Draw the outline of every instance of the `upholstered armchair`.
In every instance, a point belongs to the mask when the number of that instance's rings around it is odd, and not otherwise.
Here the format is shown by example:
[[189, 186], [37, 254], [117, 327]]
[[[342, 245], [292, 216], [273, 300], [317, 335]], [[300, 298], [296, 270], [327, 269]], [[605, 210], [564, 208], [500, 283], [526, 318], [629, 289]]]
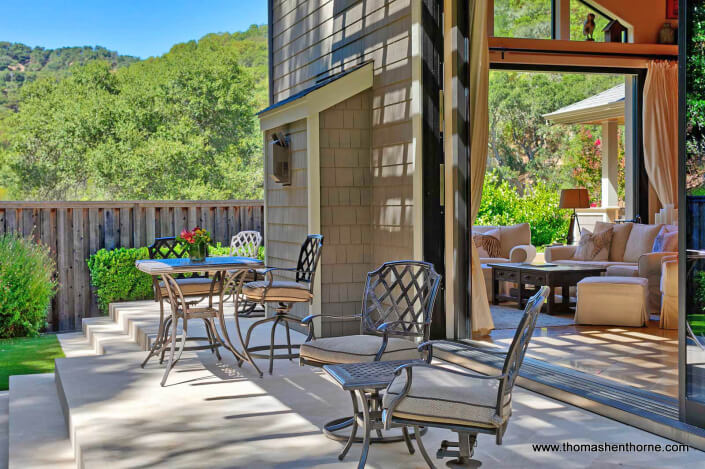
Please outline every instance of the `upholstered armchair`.
[[[549, 288], [544, 286], [528, 302], [505, 359], [501, 375], [488, 376], [436, 366], [426, 363], [412, 363], [401, 366], [396, 371], [396, 376], [387, 389], [383, 397], [383, 419], [387, 429], [394, 427], [414, 427], [416, 440], [422, 455], [431, 469], [435, 467], [422, 442], [421, 427], [435, 427], [449, 430], [458, 434], [458, 443], [443, 441], [438, 452], [438, 458], [454, 456], [458, 459], [448, 462], [449, 467], [477, 467], [481, 463], [471, 459], [478, 433], [495, 434], [497, 445], [501, 444], [511, 413], [512, 390], [535, 327], [539, 312], [549, 293]], [[432, 355], [432, 343], [424, 343], [419, 347], [419, 351], [427, 351], [429, 360]]]

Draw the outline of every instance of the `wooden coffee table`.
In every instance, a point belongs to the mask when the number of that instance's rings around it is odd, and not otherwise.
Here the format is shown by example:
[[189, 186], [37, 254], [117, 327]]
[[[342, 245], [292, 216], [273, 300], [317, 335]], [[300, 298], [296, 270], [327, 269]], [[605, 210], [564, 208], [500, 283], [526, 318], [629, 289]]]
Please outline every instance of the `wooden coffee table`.
[[[570, 312], [570, 308], [573, 304], [570, 300], [570, 287], [575, 287], [579, 281], [587, 277], [602, 275], [607, 269], [603, 267], [586, 265], [550, 264], [541, 264], [500, 263], [496, 264], [487, 264], [492, 270], [492, 303], [496, 305], [503, 301], [516, 301], [519, 309], [523, 308], [525, 303], [535, 292], [541, 286], [549, 286], [551, 290], [546, 307], [546, 313], [551, 314], [558, 312]], [[518, 284], [517, 296], [500, 294], [500, 282], [509, 282]], [[562, 295], [562, 301], [558, 309], [555, 300], [555, 287], [561, 287]]]

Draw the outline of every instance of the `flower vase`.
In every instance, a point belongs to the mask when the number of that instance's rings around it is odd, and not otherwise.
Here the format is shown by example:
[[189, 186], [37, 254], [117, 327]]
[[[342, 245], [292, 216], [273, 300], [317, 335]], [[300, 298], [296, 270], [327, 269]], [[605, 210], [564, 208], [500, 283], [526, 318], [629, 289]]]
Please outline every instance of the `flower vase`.
[[195, 243], [190, 245], [189, 246], [189, 254], [190, 262], [203, 262], [207, 256], [208, 250], [208, 243]]

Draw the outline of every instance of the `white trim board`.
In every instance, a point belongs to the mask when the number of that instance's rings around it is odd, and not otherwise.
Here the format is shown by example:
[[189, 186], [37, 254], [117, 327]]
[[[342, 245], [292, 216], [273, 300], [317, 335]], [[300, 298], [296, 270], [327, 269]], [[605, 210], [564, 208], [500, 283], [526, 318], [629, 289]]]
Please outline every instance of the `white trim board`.
[[370, 63], [300, 98], [259, 114], [261, 131], [267, 131], [302, 119], [309, 118], [312, 114], [317, 114], [372, 87], [373, 83], [373, 63]]

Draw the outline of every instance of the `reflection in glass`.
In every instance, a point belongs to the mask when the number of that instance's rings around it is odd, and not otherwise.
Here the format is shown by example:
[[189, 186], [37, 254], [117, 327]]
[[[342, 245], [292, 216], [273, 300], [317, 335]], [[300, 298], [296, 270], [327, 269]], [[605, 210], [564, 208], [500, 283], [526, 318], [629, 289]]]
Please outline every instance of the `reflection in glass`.
[[686, 310], [686, 398], [705, 403], [705, 6], [699, 2], [689, 2], [687, 41], [686, 83], [687, 117], [686, 156], [687, 226]]

